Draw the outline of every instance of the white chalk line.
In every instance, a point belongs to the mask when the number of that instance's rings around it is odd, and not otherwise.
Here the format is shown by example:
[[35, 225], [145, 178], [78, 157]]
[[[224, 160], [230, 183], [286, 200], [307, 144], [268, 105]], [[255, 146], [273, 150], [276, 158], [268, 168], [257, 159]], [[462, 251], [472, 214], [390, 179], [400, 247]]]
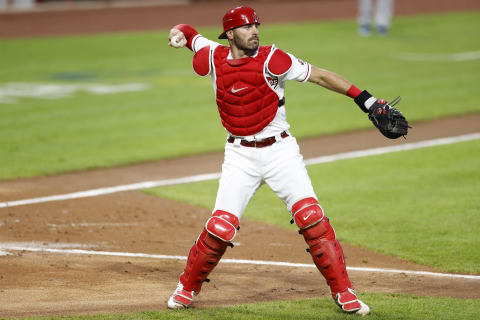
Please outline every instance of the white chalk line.
[[[156, 187], [198, 182], [219, 179], [221, 174], [220, 172], [216, 172], [172, 179], [140, 182], [132, 184], [101, 188], [65, 194], [48, 196], [21, 200], [0, 202], [0, 208], [10, 207], [55, 201], [68, 200], [105, 195], [120, 192], [146, 189]], [[340, 160], [350, 159], [383, 154], [443, 145], [480, 139], [480, 133], [472, 133], [463, 135], [416, 142], [399, 145], [375, 148], [349, 152], [340, 153], [331, 155], [312, 158], [305, 160], [306, 165], [311, 165], [332, 162]]]
[[154, 181], [149, 181], [111, 187], [94, 189], [66, 194], [49, 196], [15, 201], [0, 202], [0, 208], [47, 202], [82, 198], [91, 197], [127, 191], [146, 189], [156, 187], [188, 183], [217, 179], [220, 177], [220, 173], [210, 173], [208, 174], [203, 174], [194, 176], [170, 179]]
[[480, 51], [468, 51], [470, 52], [447, 53], [399, 53], [394, 55], [399, 59], [406, 61], [429, 61], [436, 62], [443, 61], [441, 62], [450, 61], [456, 62], [471, 61], [480, 59]]
[[[0, 249], [10, 251], [20, 251], [43, 252], [67, 254], [88, 255], [111, 256], [122, 257], [145, 258], [169, 260], [187, 260], [187, 256], [178, 256], [138, 253], [118, 252], [94, 251], [79, 249], [62, 249], [40, 248], [9, 245], [2, 249], [2, 245], [0, 242]], [[480, 276], [472, 275], [454, 274], [419, 271], [377, 268], [347, 267], [347, 270], [363, 272], [390, 273], [398, 274], [419, 275], [437, 277], [470, 279], [480, 280]], [[234, 264], [241, 264], [260, 265], [286, 267], [315, 268], [317, 267], [313, 264], [309, 264], [271, 261], [255, 260], [235, 259], [225, 259], [220, 260], [221, 263]]]
[[399, 145], [375, 148], [337, 154], [313, 158], [305, 160], [306, 165], [310, 165], [336, 161], [339, 160], [350, 159], [383, 154], [417, 149], [463, 142], [480, 139], [480, 133], [474, 133], [452, 137], [440, 138], [431, 140], [427, 140]]

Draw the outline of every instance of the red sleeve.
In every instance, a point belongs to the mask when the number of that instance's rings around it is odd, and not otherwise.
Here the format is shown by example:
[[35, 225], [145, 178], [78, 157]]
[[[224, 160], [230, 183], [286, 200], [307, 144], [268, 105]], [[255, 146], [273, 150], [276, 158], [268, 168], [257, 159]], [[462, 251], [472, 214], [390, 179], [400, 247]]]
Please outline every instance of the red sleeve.
[[282, 75], [288, 71], [292, 65], [291, 57], [286, 53], [283, 51], [279, 49], [277, 49], [273, 54], [268, 64], [268, 69], [273, 75], [278, 76]]
[[205, 46], [207, 47], [204, 47], [195, 54], [193, 58], [193, 67], [196, 73], [201, 76], [206, 76], [210, 71], [210, 63], [209, 59], [210, 51], [210, 46]]
[[181, 31], [185, 35], [187, 42], [186, 46], [191, 50], [193, 51], [192, 44], [193, 38], [198, 34], [197, 30], [190, 26], [191, 25], [183, 24], [179, 24], [175, 26], [171, 29], [177, 29]]

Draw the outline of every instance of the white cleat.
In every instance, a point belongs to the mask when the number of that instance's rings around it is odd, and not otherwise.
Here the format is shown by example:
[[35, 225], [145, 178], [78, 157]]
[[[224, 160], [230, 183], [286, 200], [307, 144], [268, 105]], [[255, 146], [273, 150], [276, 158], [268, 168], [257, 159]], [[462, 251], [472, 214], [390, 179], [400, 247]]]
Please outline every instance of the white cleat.
[[354, 290], [348, 287], [347, 290], [337, 294], [335, 300], [336, 304], [346, 313], [357, 314], [363, 316], [370, 314], [370, 308], [365, 303], [358, 299], [356, 295]]
[[174, 300], [174, 296], [173, 295], [169, 298], [168, 303], [168, 308], [171, 309], [177, 310], [181, 309], [185, 309], [188, 308], [184, 305], [179, 303]]
[[183, 284], [179, 281], [176, 289], [172, 295], [169, 299], [167, 305], [169, 309], [186, 309], [190, 307], [193, 300], [194, 295], [195, 295], [194, 291], [187, 291], [183, 289]]
[[366, 316], [366, 315], [370, 314], [370, 310], [369, 306], [365, 304], [365, 303], [360, 300], [358, 300], [361, 306], [360, 310], [356, 311], [356, 314], [358, 314], [362, 316]]

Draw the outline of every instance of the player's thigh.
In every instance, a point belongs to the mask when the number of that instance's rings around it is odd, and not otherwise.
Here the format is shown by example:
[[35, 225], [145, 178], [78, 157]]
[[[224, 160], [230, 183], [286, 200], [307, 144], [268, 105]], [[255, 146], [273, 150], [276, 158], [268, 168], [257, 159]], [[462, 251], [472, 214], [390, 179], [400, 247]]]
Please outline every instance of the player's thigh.
[[290, 212], [292, 205], [302, 199], [310, 197], [317, 198], [315, 193], [302, 156], [295, 138], [291, 137], [275, 145], [269, 163], [269, 169], [265, 177], [265, 181], [276, 194], [285, 204]]
[[229, 212], [240, 218], [244, 211], [248, 203], [260, 186], [262, 181], [261, 176], [257, 169], [257, 165], [253, 151], [255, 150], [249, 150], [244, 147], [229, 146], [228, 143], [225, 150], [225, 158], [222, 167], [222, 173], [219, 182], [219, 186], [214, 210], [221, 210]]

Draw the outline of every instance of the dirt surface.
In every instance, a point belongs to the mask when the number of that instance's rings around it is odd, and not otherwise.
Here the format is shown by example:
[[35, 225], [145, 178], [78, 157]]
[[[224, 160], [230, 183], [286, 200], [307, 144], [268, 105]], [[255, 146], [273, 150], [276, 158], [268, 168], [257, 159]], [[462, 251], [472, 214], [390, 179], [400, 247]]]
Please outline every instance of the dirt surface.
[[[0, 316], [15, 317], [34, 315], [110, 313], [165, 309], [167, 301], [186, 262], [181, 260], [152, 257], [112, 256], [93, 254], [50, 252], [68, 248], [106, 252], [185, 256], [209, 215], [209, 211], [173, 201], [145, 195], [138, 190], [94, 197], [4, 208], [0, 208], [0, 244], [16, 242], [18, 246], [29, 246], [39, 251], [9, 251], [9, 255], [0, 255]], [[329, 295], [324, 280], [315, 268], [220, 263], [210, 276], [213, 282], [206, 284], [196, 303], [196, 308], [283, 299], [299, 299]], [[10, 181], [0, 182], [0, 202], [73, 192], [150, 180], [158, 180], [219, 171], [223, 157], [220, 152], [198, 156], [159, 161], [129, 166]], [[480, 131], [480, 115], [465, 116], [422, 123], [414, 123], [408, 141], [400, 139], [393, 141], [382, 138], [375, 129], [302, 140], [300, 146], [305, 158], [469, 133]], [[480, 299], [480, 280], [475, 280], [357, 271], [351, 270], [350, 277], [359, 292], [381, 292]], [[311, 263], [310, 255], [306, 253], [304, 240], [295, 232], [242, 219], [240, 232], [235, 240], [236, 247], [227, 251], [224, 258]], [[165, 7], [146, 12], [139, 8], [128, 12], [120, 9], [63, 12], [68, 18], [55, 20], [55, 34], [64, 33], [118, 31], [125, 25], [114, 19], [119, 12], [143, 21], [128, 24], [148, 29], [143, 23], [154, 16], [165, 25], [153, 24], [151, 28], [164, 28], [181, 21], [175, 17], [190, 14], [190, 23], [198, 22], [199, 9], [212, 10], [211, 4], [193, 7]], [[430, 271], [436, 270], [343, 243], [348, 266]], [[38, 23], [53, 13], [34, 13], [10, 14], [8, 20], [25, 24], [25, 17], [32, 18], [27, 29], [8, 28], [14, 36], [53, 34], [54, 30]], [[304, 18], [313, 19], [311, 6], [318, 5], [315, 9], [320, 16], [327, 9], [345, 10], [337, 13], [336, 18], [353, 15], [352, 1], [339, 1], [306, 1]], [[419, 12], [466, 9], [468, 5], [475, 6], [479, 1], [422, 1], [417, 8]], [[260, 2], [258, 12], [271, 12], [264, 20], [288, 16], [270, 10], [287, 10], [293, 18], [299, 5], [283, 2], [273, 7], [271, 2]], [[222, 16], [225, 7], [204, 14]], [[2, 24], [6, 15], [0, 15], [0, 36], [6, 36]], [[405, 4], [405, 13], [415, 13], [406, 4], [414, 1], [396, 1]], [[86, 18], [90, 13], [98, 16], [84, 24]]]

